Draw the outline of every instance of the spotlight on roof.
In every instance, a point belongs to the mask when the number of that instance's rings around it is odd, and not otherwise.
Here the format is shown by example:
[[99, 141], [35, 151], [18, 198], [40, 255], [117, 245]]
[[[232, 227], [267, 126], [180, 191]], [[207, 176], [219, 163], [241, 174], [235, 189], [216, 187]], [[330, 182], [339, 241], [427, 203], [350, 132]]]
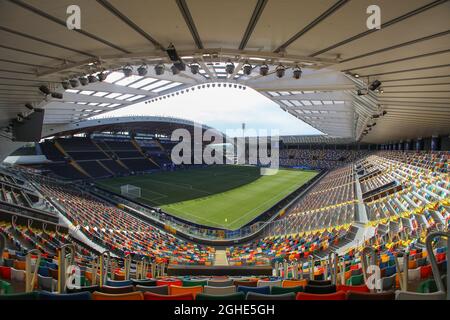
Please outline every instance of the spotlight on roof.
[[247, 75], [247, 76], [251, 74], [252, 68], [251, 64], [248, 63], [248, 61], [246, 61], [242, 68], [245, 75]]
[[77, 79], [73, 79], [69, 80], [69, 82], [72, 88], [75, 88], [79, 86], [79, 83]]
[[371, 84], [370, 84], [368, 88], [370, 89], [368, 90], [374, 91], [378, 89], [381, 85], [381, 82], [378, 80], [373, 81]]
[[234, 70], [235, 70], [235, 66], [234, 63], [231, 62], [231, 60], [228, 60], [227, 65], [226, 63], [225, 69], [228, 74], [233, 74]]
[[163, 75], [165, 70], [165, 66], [161, 63], [159, 64], [157, 64], [154, 68], [156, 75]]
[[302, 74], [302, 69], [298, 66], [296, 66], [293, 70], [293, 78], [296, 79], [300, 79], [300, 78]]
[[89, 83], [93, 83], [97, 82], [97, 77], [96, 77], [93, 75], [88, 75], [88, 76], [87, 78]]
[[124, 68], [123, 66], [122, 72], [123, 71], [125, 77], [130, 77], [132, 75], [133, 71], [133, 69], [131, 65], [127, 64]]
[[368, 90], [366, 89], [358, 89], [357, 91], [357, 95], [359, 96], [363, 96], [368, 94]]
[[191, 73], [195, 75], [199, 73], [200, 67], [201, 66], [197, 63], [194, 63], [190, 65], [190, 67]]
[[269, 68], [267, 64], [264, 64], [260, 66], [260, 75], [263, 76], [267, 76], [268, 72], [269, 72]]
[[278, 78], [282, 78], [285, 74], [285, 70], [286, 68], [281, 64], [279, 64], [276, 68], [276, 75]]
[[51, 95], [53, 98], [58, 99], [63, 99], [63, 94], [61, 93], [56, 92], [52, 92]]
[[61, 83], [63, 88], [65, 89], [63, 90], [67, 90], [71, 87], [69, 81], [64, 81]]
[[174, 76], [175, 75], [176, 75], [180, 73], [180, 70], [174, 65], [171, 66], [171, 70]]
[[388, 112], [384, 110], [382, 113], [382, 116], [385, 116], [387, 113]]
[[46, 86], [45, 85], [41, 85], [39, 88], [39, 89], [43, 94], [48, 95], [51, 93], [50, 89]]
[[28, 104], [25, 104], [25, 107], [31, 111], [32, 110], [34, 110], [34, 108], [30, 103], [26, 103]]
[[356, 78], [359, 78], [361, 76], [358, 74], [354, 74], [355, 79]]
[[84, 86], [85, 86], [89, 83], [87, 78], [85, 77], [81, 77], [80, 76], [79, 81], [83, 87]]
[[139, 76], [145, 76], [147, 74], [148, 70], [148, 68], [146, 64], [144, 64], [140, 66], [137, 70]]
[[101, 82], [105, 81], [108, 75], [107, 73], [102, 71], [103, 72], [98, 73], [97, 77], [100, 82]]

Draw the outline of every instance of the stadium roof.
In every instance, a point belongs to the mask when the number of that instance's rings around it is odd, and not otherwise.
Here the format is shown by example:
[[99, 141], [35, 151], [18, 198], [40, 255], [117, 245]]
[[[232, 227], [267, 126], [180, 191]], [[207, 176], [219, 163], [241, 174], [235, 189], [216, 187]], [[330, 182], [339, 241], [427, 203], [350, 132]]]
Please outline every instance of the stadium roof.
[[[189, 88], [199, 89], [213, 83], [251, 87], [279, 104], [281, 108], [330, 136], [380, 143], [435, 134], [448, 134], [450, 117], [450, 2], [443, 0], [374, 1], [323, 0], [319, 1], [295, 0], [231, 0], [223, 1], [201, 0], [140, 0], [132, 1], [110, 0], [6, 0], [0, 2], [0, 127], [4, 127], [21, 112], [28, 112], [25, 103], [46, 109], [44, 125], [69, 124], [138, 102], [155, 100], [184, 92]], [[37, 88], [45, 84], [52, 90], [62, 92], [61, 81], [103, 71], [112, 71], [106, 81], [93, 83], [64, 92], [63, 99], [45, 98]], [[174, 75], [170, 72], [172, 64], [165, 50], [172, 42], [188, 68]], [[377, 3], [381, 9], [382, 24], [380, 30], [366, 28], [367, 7]], [[81, 30], [69, 30], [66, 25], [67, 7], [74, 4], [79, 5], [81, 12]], [[381, 80], [384, 93], [371, 92], [367, 95], [357, 96], [356, 89], [365, 87], [367, 80]], [[125, 79], [121, 69], [128, 64], [135, 66], [133, 76]], [[280, 63], [288, 68], [283, 78], [277, 78], [274, 70]], [[292, 79], [292, 68], [298, 65], [304, 70], [300, 80]], [[149, 66], [146, 77], [138, 77], [136, 68], [144, 63]], [[265, 62], [271, 67], [266, 77], [259, 74], [259, 65]], [[154, 65], [164, 63], [164, 75], [155, 75]], [[231, 75], [225, 72], [227, 61], [234, 62], [235, 68]], [[200, 70], [195, 75], [190, 72], [189, 65], [198, 63]], [[250, 75], [243, 74], [243, 66], [247, 62], [252, 66]]]
[[194, 132], [194, 128], [201, 128], [202, 132], [206, 130], [212, 130], [216, 135], [225, 137], [225, 134], [205, 125], [188, 120], [178, 118], [149, 116], [128, 116], [126, 117], [111, 117], [99, 119], [84, 120], [74, 123], [59, 125], [49, 125], [44, 128], [43, 137], [64, 136], [80, 134], [84, 133], [88, 134], [95, 133], [119, 133], [123, 132], [130, 133], [154, 135], [162, 135], [170, 137], [172, 133], [175, 129], [187, 129], [193, 138]]

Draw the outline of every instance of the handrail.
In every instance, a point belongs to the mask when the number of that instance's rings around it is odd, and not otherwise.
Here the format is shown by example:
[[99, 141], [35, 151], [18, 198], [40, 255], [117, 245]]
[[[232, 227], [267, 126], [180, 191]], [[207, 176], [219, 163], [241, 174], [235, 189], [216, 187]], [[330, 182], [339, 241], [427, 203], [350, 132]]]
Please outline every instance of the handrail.
[[[74, 264], [75, 254], [75, 246], [72, 244], [64, 244], [58, 251], [58, 292], [61, 293], [65, 293], [66, 291], [66, 287], [67, 267], [68, 265], [72, 265]], [[65, 251], [70, 248], [70, 257], [68, 260], [67, 255], [68, 253]]]
[[398, 257], [398, 254], [394, 256], [397, 272], [399, 276], [399, 282], [401, 291], [403, 291], [407, 292], [408, 290], [408, 270], [409, 254], [408, 252], [404, 252], [402, 258], [403, 256], [403, 261], [402, 259], [403, 264], [402, 268], [401, 268]]
[[2, 233], [0, 233], [0, 265], [3, 265], [3, 253], [6, 247], [7, 240], [5, 235]]
[[[361, 253], [361, 259], [363, 270], [364, 281], [367, 283], [368, 279], [367, 271], [369, 264], [368, 266], [367, 255], [370, 254], [371, 254], [371, 259], [370, 264], [372, 265], [376, 265], [376, 252], [374, 248], [372, 247], [364, 247]], [[343, 271], [345, 274], [345, 269]]]
[[[109, 266], [111, 262], [111, 258], [110, 251], [104, 251], [100, 256], [100, 284], [99, 282], [100, 287], [101, 287], [106, 283], [108, 274], [108, 266]], [[105, 261], [105, 254], [107, 259], [106, 260], [106, 264]]]
[[[36, 280], [38, 274], [38, 270], [40, 265], [41, 255], [42, 257], [41, 252], [37, 249], [33, 249], [28, 252], [26, 256], [26, 271], [25, 288], [25, 292], [32, 292], [34, 288]], [[34, 253], [38, 254], [37, 255], [37, 259], [36, 259], [34, 271], [30, 270], [32, 269], [31, 262], [31, 255]]]
[[310, 255], [309, 258], [309, 280], [314, 280], [314, 272], [315, 264], [314, 266], [315, 260], [313, 255]]
[[[439, 237], [447, 237], [447, 261], [448, 263], [450, 248], [450, 232], [436, 231], [438, 232], [433, 232], [429, 234], [426, 239], [426, 247], [431, 264], [434, 279], [438, 289], [437, 291], [446, 292], [446, 290], [442, 278], [441, 278], [436, 258], [434, 255], [433, 248], [432, 246], [434, 238]], [[450, 300], [450, 292], [449, 283], [450, 285], [449, 270], [447, 266], [447, 300]]]
[[124, 268], [125, 280], [129, 280], [130, 278], [130, 271], [132, 259], [131, 260], [131, 255], [127, 255], [124, 259]]
[[330, 252], [328, 255], [328, 267], [330, 271], [331, 283], [335, 285], [337, 285], [337, 281], [338, 265], [339, 255], [334, 251], [330, 251]]

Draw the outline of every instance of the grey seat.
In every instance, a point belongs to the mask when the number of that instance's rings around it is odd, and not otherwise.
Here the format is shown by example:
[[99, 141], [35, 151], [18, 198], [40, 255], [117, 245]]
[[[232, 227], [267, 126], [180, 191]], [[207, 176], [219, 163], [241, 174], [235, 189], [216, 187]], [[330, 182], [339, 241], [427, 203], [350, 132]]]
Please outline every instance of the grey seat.
[[396, 282], [396, 274], [392, 274], [394, 275], [388, 277], [384, 277], [379, 280], [378, 280], [381, 285], [377, 286], [383, 291], [386, 291], [393, 290], [395, 286]]
[[137, 285], [136, 287], [136, 291], [147, 292], [149, 292], [162, 295], [168, 295], [169, 293], [169, 289], [168, 285], [158, 286], [147, 286]]
[[226, 280], [208, 280], [207, 285], [211, 287], [225, 287], [232, 286], [234, 282], [233, 279], [230, 279]]
[[395, 299], [398, 300], [445, 300], [446, 298], [446, 293], [444, 292], [424, 293], [408, 292], [400, 291], [396, 291], [395, 294]]
[[265, 280], [259, 280], [257, 284], [258, 287], [262, 287], [269, 286], [267, 287], [278, 286], [282, 286], [282, 280], [269, 281]]
[[206, 285], [208, 286], [204, 286], [204, 292], [205, 294], [214, 295], [225, 295], [232, 294], [236, 292], [236, 287], [233, 285], [225, 287], [216, 287], [210, 286]]
[[277, 295], [264, 294], [253, 292], [248, 292], [246, 298], [246, 300], [295, 300], [296, 294], [295, 296], [295, 293], [275, 294]]
[[51, 277], [48, 277], [42, 276], [38, 274], [38, 285], [39, 289], [47, 291], [52, 292], [56, 291], [57, 283], [57, 281]]

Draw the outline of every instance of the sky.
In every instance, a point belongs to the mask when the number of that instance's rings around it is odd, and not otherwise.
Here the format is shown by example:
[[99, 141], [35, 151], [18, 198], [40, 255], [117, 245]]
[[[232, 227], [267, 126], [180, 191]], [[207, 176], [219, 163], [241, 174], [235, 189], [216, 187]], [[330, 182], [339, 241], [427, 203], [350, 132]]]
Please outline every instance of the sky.
[[321, 134], [321, 132], [281, 109], [279, 105], [249, 87], [244, 90], [236, 88], [221, 88], [216, 87], [192, 91], [172, 97], [147, 104], [141, 103], [119, 109], [99, 116], [125, 116], [129, 115], [162, 116], [171, 116], [190, 120], [204, 124], [226, 133], [230, 130], [237, 130], [230, 136], [242, 136], [242, 123], [246, 123], [246, 136], [263, 135], [271, 134], [288, 135], [302, 135]]

